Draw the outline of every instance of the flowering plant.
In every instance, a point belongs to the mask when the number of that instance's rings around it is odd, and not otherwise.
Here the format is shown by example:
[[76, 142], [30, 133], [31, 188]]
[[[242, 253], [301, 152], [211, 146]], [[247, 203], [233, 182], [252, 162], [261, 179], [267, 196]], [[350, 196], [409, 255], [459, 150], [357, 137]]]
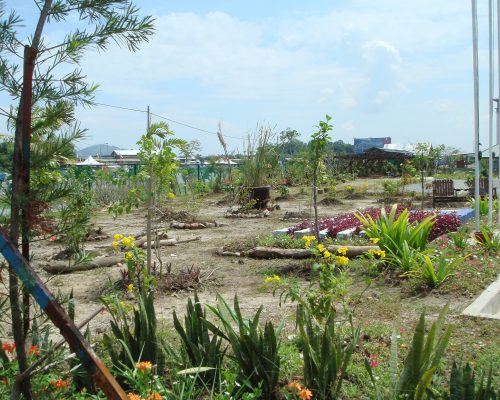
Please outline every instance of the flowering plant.
[[126, 236], [116, 233], [113, 238], [112, 246], [115, 251], [124, 251], [124, 262], [127, 267], [126, 274], [128, 278], [128, 283], [126, 282], [127, 291], [131, 293], [134, 292], [134, 288], [140, 291], [142, 287], [148, 289], [156, 285], [156, 281], [155, 277], [147, 272], [146, 263], [146, 256], [144, 250], [135, 245], [135, 238], [132, 236]]

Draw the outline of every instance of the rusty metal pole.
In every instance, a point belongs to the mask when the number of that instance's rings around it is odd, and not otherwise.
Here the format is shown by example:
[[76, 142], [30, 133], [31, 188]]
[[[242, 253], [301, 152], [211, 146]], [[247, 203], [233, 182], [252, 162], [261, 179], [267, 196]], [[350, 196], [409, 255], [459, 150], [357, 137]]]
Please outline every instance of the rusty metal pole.
[[57, 302], [49, 290], [19, 251], [15, 245], [9, 240], [6, 232], [0, 227], [0, 251], [9, 264], [10, 268], [21, 280], [29, 292], [54, 324], [60, 331], [61, 335], [66, 339], [71, 350], [80, 360], [83, 366], [108, 398], [112, 400], [126, 400], [127, 396], [124, 391], [87, 343], [81, 333], [63, 309]]

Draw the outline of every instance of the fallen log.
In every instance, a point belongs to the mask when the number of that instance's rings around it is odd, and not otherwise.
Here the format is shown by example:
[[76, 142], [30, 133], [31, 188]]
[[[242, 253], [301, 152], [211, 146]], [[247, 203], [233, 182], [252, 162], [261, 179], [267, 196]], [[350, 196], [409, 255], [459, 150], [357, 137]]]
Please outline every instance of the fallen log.
[[[145, 236], [140, 236], [135, 242], [135, 246], [140, 247], [144, 247], [144, 246], [147, 242], [147, 237]], [[168, 235], [167, 232], [159, 232], [157, 236], [161, 239], [168, 239]], [[152, 239], [154, 239], [155, 235], [154, 232], [152, 235]], [[152, 243], [154, 243], [154, 240], [152, 240]]]
[[69, 265], [67, 261], [54, 261], [49, 264], [43, 265], [42, 268], [47, 272], [53, 274], [61, 274], [84, 271], [99, 268], [103, 268], [113, 266], [123, 261], [123, 256], [105, 256], [103, 257], [99, 257], [92, 260], [83, 262], [76, 265]]
[[[151, 245], [152, 247], [163, 246], [176, 246], [177, 244], [186, 243], [194, 241], [197, 241], [201, 239], [201, 236], [185, 239], [167, 239], [161, 240], [157, 242], [152, 240]], [[143, 243], [141, 247], [145, 247], [148, 243]]]
[[202, 229], [211, 228], [219, 226], [219, 225], [216, 221], [210, 222], [198, 222], [188, 223], [173, 221], [170, 225], [171, 228], [176, 229]]
[[[266, 247], [256, 247], [243, 253], [241, 253], [251, 258], [263, 259], [270, 258], [281, 258], [304, 259], [310, 258], [313, 254], [313, 249], [289, 249]], [[379, 246], [344, 246], [332, 245], [326, 247], [332, 254], [336, 254], [340, 248], [347, 248], [346, 256], [350, 258], [356, 258], [366, 253], [370, 250], [380, 250]]]

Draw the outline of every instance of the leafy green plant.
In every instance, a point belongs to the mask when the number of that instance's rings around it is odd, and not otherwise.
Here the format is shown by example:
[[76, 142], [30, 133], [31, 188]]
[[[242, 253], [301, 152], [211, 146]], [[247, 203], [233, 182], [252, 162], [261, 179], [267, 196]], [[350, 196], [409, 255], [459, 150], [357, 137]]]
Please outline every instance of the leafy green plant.
[[280, 357], [279, 352], [281, 326], [275, 328], [270, 320], [266, 322], [263, 331], [259, 326], [259, 320], [263, 307], [261, 306], [253, 317], [247, 320], [242, 316], [237, 296], [234, 299], [234, 309], [230, 308], [227, 303], [221, 296], [217, 296], [217, 307], [207, 306], [221, 322], [222, 329], [218, 328], [213, 324], [205, 320], [213, 334], [223, 337], [230, 343], [232, 351], [231, 357], [239, 366], [238, 380], [246, 385], [249, 393], [259, 387], [262, 391], [262, 398], [269, 399], [277, 399], [277, 388], [280, 369]]
[[[488, 215], [489, 207], [489, 201], [488, 197], [479, 197], [479, 212], [481, 216], [485, 216]], [[471, 197], [469, 200], [470, 207], [474, 209], [475, 207], [475, 198]], [[493, 210], [498, 210], [498, 199], [494, 199], [492, 203], [493, 205]]]
[[335, 311], [331, 310], [322, 323], [318, 323], [308, 308], [301, 304], [297, 306], [296, 322], [299, 335], [299, 345], [302, 350], [304, 363], [303, 372], [305, 386], [312, 390], [316, 399], [335, 399], [339, 395], [343, 381], [346, 377], [346, 373], [360, 336], [360, 328], [353, 329], [346, 345], [344, 336], [336, 330]]
[[496, 400], [500, 395], [500, 390], [493, 388], [492, 375], [493, 368], [491, 364], [486, 373], [482, 373], [479, 382], [476, 381], [475, 372], [468, 362], [465, 366], [455, 363], [454, 361], [450, 374], [449, 389], [449, 393], [437, 393], [428, 389], [427, 394], [430, 399], [457, 400]]
[[500, 235], [496, 234], [488, 227], [482, 226], [480, 229], [480, 240], [476, 235], [476, 239], [482, 247], [486, 250], [491, 253], [498, 253], [500, 250]]
[[468, 231], [462, 228], [457, 231], [448, 233], [448, 237], [457, 248], [461, 249], [465, 249], [467, 246]]
[[[415, 266], [421, 262], [422, 253], [409, 246], [408, 242], [403, 241], [401, 245], [394, 243], [392, 247], [387, 247], [387, 255], [386, 260], [388, 265], [394, 267], [403, 271], [404, 272], [408, 272], [412, 270]], [[387, 238], [391, 241], [393, 239]]]
[[272, 158], [275, 158], [275, 150], [269, 143], [273, 136], [273, 129], [269, 126], [257, 126], [255, 133], [247, 137], [246, 151], [243, 168], [245, 186], [250, 187], [255, 187], [262, 186], [266, 180], [266, 169]]
[[442, 285], [448, 278], [452, 276], [454, 271], [460, 263], [464, 262], [465, 258], [463, 257], [455, 258], [451, 259], [444, 254], [441, 254], [437, 257], [431, 257], [425, 254], [420, 256], [420, 260], [415, 263], [413, 269], [407, 274], [410, 276], [422, 280], [429, 288], [436, 288]]
[[288, 186], [284, 185], [279, 185], [276, 189], [278, 192], [280, 197], [284, 199], [288, 198], [290, 194], [290, 190]]
[[216, 335], [211, 335], [206, 322], [206, 311], [202, 306], [196, 292], [194, 293], [194, 304], [189, 298], [184, 319], [184, 326], [182, 325], [174, 311], [173, 316], [174, 326], [181, 340], [182, 351], [181, 352], [182, 363], [184, 368], [195, 367], [209, 367], [209, 370], [199, 374], [202, 381], [208, 383], [214, 382], [218, 376], [226, 351], [223, 347], [223, 342], [221, 337]]
[[113, 319], [110, 323], [113, 336], [106, 334], [103, 337], [103, 344], [113, 363], [117, 367], [121, 367], [126, 366], [131, 369], [135, 368], [135, 363], [141, 361], [148, 361], [155, 364], [158, 375], [162, 374], [164, 370], [165, 360], [162, 341], [157, 334], [156, 312], [154, 306], [154, 299], [153, 292], [148, 292], [141, 290], [138, 294], [138, 307], [131, 310], [129, 306], [120, 301], [116, 297], [112, 297], [105, 299], [101, 299], [104, 305], [110, 313]]
[[287, 234], [283, 235], [278, 235], [276, 236], [272, 235], [268, 235], [258, 238], [258, 243], [257, 241], [258, 246], [273, 247], [283, 248], [287, 249], [300, 248], [303, 246], [303, 242], [300, 238], [296, 238], [293, 236]]
[[59, 238], [63, 245], [65, 250], [69, 256], [77, 256], [83, 253], [84, 249], [83, 245], [86, 237], [90, 222], [90, 213], [92, 206], [92, 179], [90, 175], [84, 171], [79, 172], [70, 170], [67, 177], [68, 186], [71, 193], [63, 203], [61, 207], [59, 227], [61, 232]]
[[391, 337], [391, 363], [390, 368], [391, 386], [382, 393], [375, 378], [372, 367], [366, 358], [365, 365], [375, 389], [377, 399], [397, 399], [404, 398], [410, 400], [419, 400], [424, 398], [427, 389], [431, 386], [433, 377], [439, 366], [440, 362], [449, 342], [451, 334], [451, 327], [447, 327], [443, 332], [444, 319], [448, 309], [448, 305], [443, 308], [436, 321], [432, 324], [427, 336], [425, 333], [425, 311], [423, 311], [415, 328], [412, 343], [403, 364], [402, 370], [398, 371], [398, 340], [399, 336], [394, 332]]
[[380, 217], [375, 220], [369, 215], [364, 216], [358, 213], [355, 214], [359, 221], [363, 224], [365, 233], [370, 239], [378, 244], [380, 248], [390, 254], [397, 256], [403, 248], [405, 241], [410, 248], [421, 251], [425, 249], [427, 245], [429, 236], [435, 221], [435, 215], [430, 215], [419, 222], [413, 224], [409, 222], [409, 212], [406, 208], [396, 219], [397, 206], [396, 204], [391, 207], [391, 211], [387, 214], [384, 208], [382, 208]]
[[394, 181], [389, 180], [385, 180], [382, 184], [383, 189], [384, 203], [387, 204], [399, 191], [399, 183]]
[[330, 122], [332, 117], [326, 114], [325, 121], [320, 121], [317, 127], [318, 131], [312, 134], [311, 139], [308, 145], [309, 149], [309, 158], [312, 171], [313, 209], [314, 207], [314, 222], [315, 220], [314, 232], [318, 242], [322, 242], [319, 233], [318, 215], [317, 204], [317, 194], [319, 174], [320, 166], [325, 156], [330, 138], [329, 132], [334, 129]]

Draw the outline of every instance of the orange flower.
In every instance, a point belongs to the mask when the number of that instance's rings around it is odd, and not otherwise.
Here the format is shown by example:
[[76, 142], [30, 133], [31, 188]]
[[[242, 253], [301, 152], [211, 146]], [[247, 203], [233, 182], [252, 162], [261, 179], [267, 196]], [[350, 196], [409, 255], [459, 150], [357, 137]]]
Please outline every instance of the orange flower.
[[9, 353], [13, 353], [15, 351], [16, 347], [15, 343], [11, 342], [13, 343], [3, 343], [2, 345], [2, 349], [7, 352]]
[[31, 345], [28, 351], [28, 354], [31, 355], [36, 355], [36, 356], [40, 355], [40, 351], [39, 347], [35, 345]]
[[50, 382], [50, 385], [57, 389], [61, 389], [69, 385], [70, 384], [70, 380], [69, 379], [65, 380], [63, 380], [60, 378], [58, 379]]
[[162, 400], [162, 398], [160, 394], [156, 392], [153, 393], [149, 396], [147, 400]]
[[302, 388], [297, 394], [300, 399], [304, 400], [308, 400], [312, 399], [312, 393], [309, 389], [305, 388]]
[[140, 397], [141, 396], [133, 393], [128, 393], [127, 398], [129, 400], [144, 400]]
[[148, 361], [142, 361], [144, 362], [139, 362], [136, 364], [136, 368], [141, 371], [143, 371], [148, 370], [152, 368], [152, 363]]
[[288, 383], [287, 387], [293, 389], [297, 389], [295, 390], [300, 391], [302, 388], [301, 384], [295, 381], [291, 381], [293, 382]]
[[4, 385], [9, 385], [9, 379], [7, 377], [3, 377], [1, 381]]

